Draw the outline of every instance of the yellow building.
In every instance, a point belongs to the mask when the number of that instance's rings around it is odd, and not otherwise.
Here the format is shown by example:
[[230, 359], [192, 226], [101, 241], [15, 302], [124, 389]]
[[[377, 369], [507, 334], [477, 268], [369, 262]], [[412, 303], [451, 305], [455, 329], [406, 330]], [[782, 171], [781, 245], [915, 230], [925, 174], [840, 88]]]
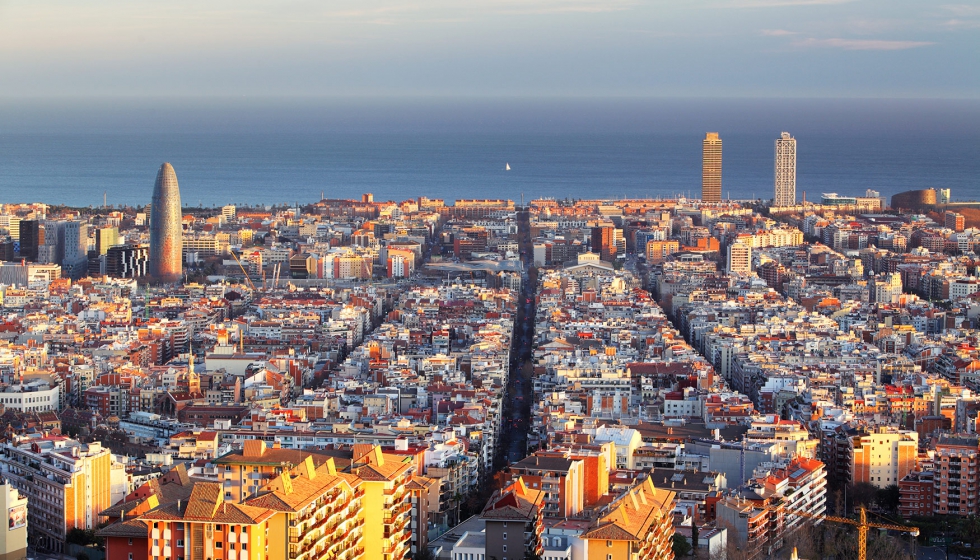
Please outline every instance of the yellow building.
[[269, 559], [280, 559], [334, 558], [338, 560], [350, 560], [361, 557], [364, 551], [362, 537], [363, 517], [357, 514], [362, 508], [363, 491], [351, 485], [360, 483], [354, 476], [337, 472], [332, 459], [315, 468], [311, 457], [307, 456], [306, 460], [289, 473], [282, 473], [266, 486], [259, 495], [247, 501], [248, 505], [269, 509], [276, 513], [267, 524], [269, 529]]
[[263, 440], [246, 440], [241, 450], [236, 450], [215, 460], [219, 477], [223, 482], [224, 499], [238, 502], [256, 494], [270, 481], [281, 473], [305, 461], [307, 457], [311, 457], [316, 468], [325, 463], [330, 457], [315, 452], [287, 449], [281, 449], [277, 441], [270, 449]]
[[53, 437], [33, 442], [24, 448], [8, 445], [3, 447], [0, 463], [4, 477], [30, 501], [28, 516], [30, 537], [48, 550], [63, 552], [67, 531], [73, 528], [94, 529], [99, 521], [99, 514], [111, 504], [111, 453], [99, 443], [82, 444], [65, 437]]
[[28, 506], [26, 497], [22, 496], [16, 488], [0, 480], [0, 511], [7, 512], [8, 519], [7, 530], [0, 530], [0, 560], [19, 560], [27, 557], [27, 512]]
[[701, 201], [706, 202], [720, 202], [722, 186], [722, 141], [716, 132], [708, 132], [703, 142], [703, 167]]
[[585, 541], [585, 557], [590, 560], [631, 560], [638, 557], [647, 560], [673, 560], [672, 539], [674, 533], [670, 511], [675, 492], [656, 488], [651, 478], [647, 478], [616, 499], [609, 507], [609, 512], [599, 518], [581, 538]]
[[164, 505], [144, 514], [140, 519], [147, 525], [149, 533], [149, 560], [263, 560], [270, 558], [267, 535], [269, 521], [275, 514], [273, 510], [225, 501], [220, 483], [198, 482], [194, 487], [188, 500]]
[[[410, 555], [412, 530], [410, 526], [413, 506], [408, 486], [414, 471], [411, 456], [384, 453], [379, 446], [358, 444], [349, 449], [314, 452], [267, 447], [263, 440], [244, 441], [243, 449], [225, 455], [216, 460], [222, 483], [223, 500], [231, 502], [242, 501], [251, 506], [262, 507], [275, 512], [275, 517], [269, 522], [270, 560], [320, 558], [322, 554], [342, 554], [339, 558], [357, 558], [385, 560], [402, 560]], [[426, 508], [429, 504], [419, 503], [417, 507]]]
[[363, 494], [359, 515], [363, 522], [363, 533], [365, 558], [383, 560], [400, 560], [409, 557], [411, 530], [409, 526], [412, 506], [406, 485], [411, 476], [411, 458], [382, 452], [380, 447], [367, 444], [355, 444], [353, 448], [351, 471], [360, 481]]

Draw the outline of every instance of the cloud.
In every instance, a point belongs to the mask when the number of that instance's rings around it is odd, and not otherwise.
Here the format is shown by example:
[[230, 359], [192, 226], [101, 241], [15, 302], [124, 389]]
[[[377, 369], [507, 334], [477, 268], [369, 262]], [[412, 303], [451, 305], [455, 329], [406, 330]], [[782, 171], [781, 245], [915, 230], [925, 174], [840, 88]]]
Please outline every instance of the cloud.
[[957, 16], [963, 17], [976, 16], [980, 16], [980, 6], [963, 4], [949, 4], [942, 7]]
[[761, 29], [761, 34], [765, 36], [777, 37], [797, 35], [800, 33], [781, 29]]
[[826, 39], [809, 38], [792, 43], [796, 46], [803, 47], [830, 48], [837, 48], [845, 50], [870, 50], [885, 51], [904, 50], [933, 45], [933, 42], [925, 41], [868, 40], [856, 39], [830, 38]]
[[639, 2], [632, 0], [540, 0], [536, 1], [516, 0], [503, 0], [489, 3], [487, 7], [491, 11], [504, 14], [540, 14], [563, 13], [592, 13], [622, 11], [634, 7]]
[[824, 5], [833, 5], [851, 3], [857, 0], [733, 0], [726, 5], [732, 8], [757, 8], [782, 7]]
[[945, 21], [943, 24], [945, 27], [953, 29], [963, 29], [980, 28], [980, 20], [974, 20], [954, 19], [956, 18]]

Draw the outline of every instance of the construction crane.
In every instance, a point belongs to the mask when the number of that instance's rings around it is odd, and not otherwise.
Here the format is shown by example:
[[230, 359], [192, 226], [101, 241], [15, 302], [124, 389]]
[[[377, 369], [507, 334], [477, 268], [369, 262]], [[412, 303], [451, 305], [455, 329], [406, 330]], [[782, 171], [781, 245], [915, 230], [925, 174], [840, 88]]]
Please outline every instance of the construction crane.
[[236, 262], [240, 267], [244, 275], [245, 279], [253, 292], [257, 291], [246, 270], [242, 263], [237, 256], [234, 251], [231, 251], [231, 254]]
[[899, 531], [909, 533], [914, 537], [919, 536], [919, 529], [915, 527], [888, 524], [868, 523], [867, 518], [866, 510], [863, 506], [859, 508], [859, 519], [855, 520], [848, 518], [826, 515], [809, 513], [795, 510], [785, 511], [785, 515], [793, 515], [801, 517], [850, 525], [858, 527], [858, 560], [867, 560], [867, 544], [868, 528], [874, 528]]

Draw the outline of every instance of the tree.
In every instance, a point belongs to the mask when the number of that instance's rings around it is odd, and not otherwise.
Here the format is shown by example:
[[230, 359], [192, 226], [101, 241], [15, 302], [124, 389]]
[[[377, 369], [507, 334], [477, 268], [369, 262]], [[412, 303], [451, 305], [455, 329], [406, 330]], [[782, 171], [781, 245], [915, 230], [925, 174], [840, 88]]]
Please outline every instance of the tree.
[[66, 537], [66, 542], [80, 545], [84, 546], [89, 544], [88, 537], [84, 529], [76, 528], [72, 528], [67, 532]]
[[868, 508], [875, 503], [876, 494], [878, 490], [874, 485], [866, 482], [860, 482], [858, 483], [849, 485], [846, 491], [846, 505], [848, 510], [853, 511], [860, 506]]
[[897, 560], [912, 560], [913, 558], [909, 553], [907, 547], [903, 544], [901, 539], [888, 536], [876, 531], [868, 535], [867, 552], [868, 558], [887, 558]]
[[875, 503], [883, 510], [889, 512], [897, 512], [899, 506], [900, 494], [900, 490], [898, 485], [894, 484], [881, 489], [876, 490], [875, 495]]
[[672, 548], [675, 558], [688, 556], [692, 553], [692, 548], [690, 544], [684, 536], [675, 533], [672, 538]]
[[966, 540], [972, 543], [977, 542], [980, 538], [980, 517], [972, 515], [960, 520], [959, 525], [959, 534]]

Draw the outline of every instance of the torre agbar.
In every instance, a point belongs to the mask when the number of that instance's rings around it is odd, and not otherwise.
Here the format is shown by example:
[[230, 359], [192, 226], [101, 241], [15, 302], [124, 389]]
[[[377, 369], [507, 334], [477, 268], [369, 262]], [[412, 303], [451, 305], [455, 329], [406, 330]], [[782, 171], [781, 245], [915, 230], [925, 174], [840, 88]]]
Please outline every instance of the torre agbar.
[[149, 274], [153, 279], [168, 282], [177, 280], [182, 275], [182, 220], [180, 196], [177, 179], [174, 169], [170, 163], [164, 163], [159, 169], [153, 191], [150, 220], [150, 241]]

